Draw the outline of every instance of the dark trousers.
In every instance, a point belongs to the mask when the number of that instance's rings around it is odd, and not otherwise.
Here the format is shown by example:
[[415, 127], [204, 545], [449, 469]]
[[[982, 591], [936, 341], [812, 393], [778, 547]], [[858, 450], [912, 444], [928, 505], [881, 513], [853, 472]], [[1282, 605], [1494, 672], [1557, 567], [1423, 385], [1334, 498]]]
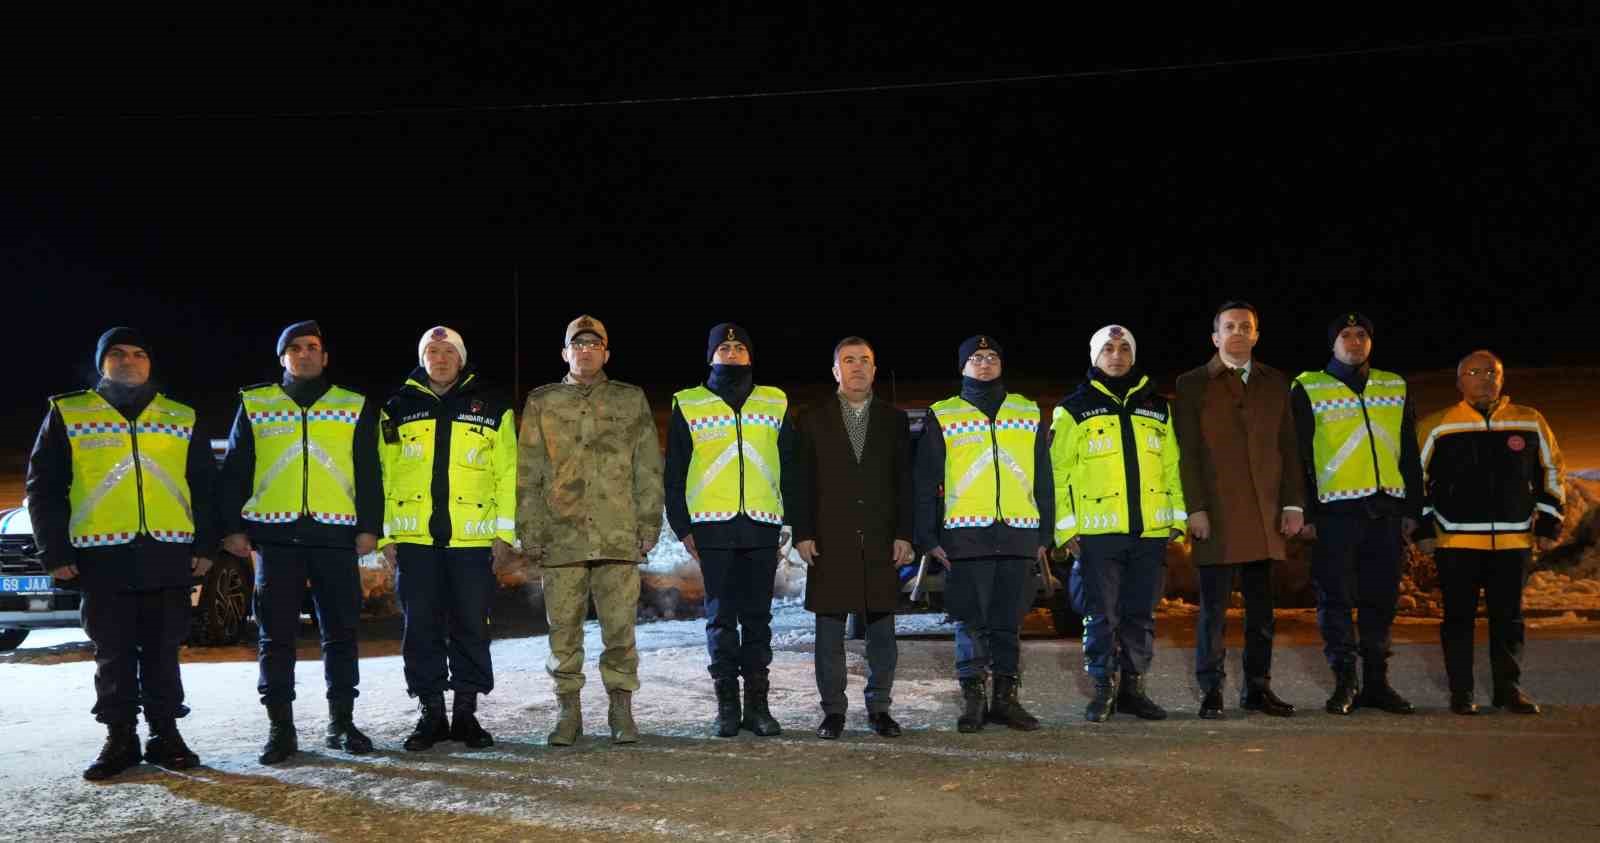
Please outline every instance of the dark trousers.
[[[816, 632], [814, 661], [815, 673], [823, 711], [827, 714], [844, 714], [848, 708], [846, 693], [847, 677], [845, 643], [847, 618], [845, 614], [817, 613], [816, 618]], [[887, 712], [892, 704], [891, 694], [898, 657], [893, 612], [866, 614], [866, 652], [868, 667], [864, 698], [868, 713]]]
[[705, 583], [706, 639], [710, 658], [709, 673], [717, 680], [766, 676], [772, 658], [771, 641], [771, 604], [778, 561], [776, 546], [741, 549], [700, 548], [700, 564]]
[[[1312, 548], [1312, 577], [1316, 597], [1318, 622], [1328, 663], [1335, 671], [1354, 668], [1359, 654], [1365, 671], [1383, 671], [1391, 651], [1390, 631], [1396, 609], [1402, 545], [1400, 519], [1395, 516], [1372, 518], [1364, 516], [1323, 514], [1316, 522], [1317, 539]], [[1357, 611], [1356, 625], [1352, 625], [1351, 610]]]
[[1498, 691], [1515, 687], [1521, 678], [1520, 660], [1525, 638], [1522, 599], [1530, 550], [1525, 549], [1492, 551], [1439, 548], [1435, 554], [1444, 604], [1444, 618], [1440, 631], [1449, 686], [1452, 693], [1471, 693], [1473, 689], [1473, 649], [1474, 627], [1480, 589], [1484, 595], [1489, 625], [1489, 650], [1493, 687]]
[[142, 706], [147, 718], [180, 717], [186, 712], [179, 668], [179, 649], [189, 630], [191, 608], [188, 589], [167, 589], [151, 591], [123, 591], [95, 590], [83, 592], [80, 604], [81, 625], [95, 646], [95, 676], [96, 704], [90, 709], [96, 720], [106, 724], [134, 722]]
[[947, 613], [956, 620], [955, 643], [956, 675], [961, 679], [980, 677], [990, 671], [1000, 676], [1020, 677], [1020, 629], [1022, 617], [1031, 605], [1033, 588], [1032, 567], [1035, 560], [1015, 557], [985, 557], [979, 558], [953, 559], [945, 580], [945, 598]]
[[1167, 539], [1134, 537], [1126, 534], [1079, 536], [1082, 555], [1076, 568], [1081, 584], [1084, 621], [1083, 648], [1086, 671], [1098, 682], [1110, 681], [1120, 665], [1122, 673], [1141, 674], [1146, 673], [1153, 657], [1155, 629], [1154, 608], [1161, 595], [1164, 580]]
[[1211, 565], [1199, 567], [1199, 616], [1196, 637], [1196, 678], [1202, 691], [1221, 690], [1225, 680], [1226, 650], [1224, 640], [1226, 614], [1236, 575], [1245, 601], [1244, 669], [1245, 689], [1265, 687], [1270, 677], [1274, 628], [1273, 602], [1270, 582], [1272, 559], [1235, 565]]
[[447, 687], [457, 692], [488, 694], [493, 688], [493, 673], [490, 653], [489, 606], [496, 582], [493, 574], [491, 552], [487, 547], [445, 548], [403, 543], [396, 545], [396, 591], [404, 616], [402, 651], [408, 694], [414, 697], [439, 698]]
[[358, 695], [357, 630], [362, 594], [356, 555], [353, 548], [328, 548], [282, 545], [258, 545], [260, 561], [256, 574], [254, 602], [259, 629], [258, 650], [259, 672], [258, 689], [263, 705], [286, 703], [295, 700], [295, 644], [300, 625], [300, 614], [308, 579], [320, 632], [327, 700], [335, 701], [352, 699]]

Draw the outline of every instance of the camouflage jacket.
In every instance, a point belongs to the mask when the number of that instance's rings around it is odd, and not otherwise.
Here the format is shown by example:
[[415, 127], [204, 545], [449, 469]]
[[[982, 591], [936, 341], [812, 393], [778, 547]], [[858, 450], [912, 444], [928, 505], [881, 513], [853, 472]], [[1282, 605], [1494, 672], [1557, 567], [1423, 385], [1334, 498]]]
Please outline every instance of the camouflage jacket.
[[530, 557], [547, 565], [562, 565], [596, 559], [641, 560], [640, 541], [655, 541], [660, 533], [663, 503], [661, 446], [654, 419], [643, 391], [636, 386], [604, 379], [590, 387], [577, 384], [568, 377], [530, 392], [521, 421], [518, 449], [517, 534]]

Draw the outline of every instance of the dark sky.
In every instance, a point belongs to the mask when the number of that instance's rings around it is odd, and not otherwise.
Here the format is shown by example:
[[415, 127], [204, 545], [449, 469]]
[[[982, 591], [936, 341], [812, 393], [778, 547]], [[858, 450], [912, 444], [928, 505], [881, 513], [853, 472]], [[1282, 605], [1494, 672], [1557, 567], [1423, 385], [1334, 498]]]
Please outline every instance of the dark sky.
[[[732, 4], [621, 4], [557, 14], [546, 4], [466, 4], [461, 9], [246, 17], [225, 3], [207, 19], [97, 18], [81, 7], [7, 12], [7, 91], [0, 183], [0, 268], [27, 353], [6, 428], [35, 426], [46, 394], [84, 385], [95, 337], [109, 324], [136, 323], [155, 338], [158, 368], [176, 393], [206, 402], [275, 373], [271, 344], [284, 323], [314, 316], [328, 329], [338, 378], [374, 390], [395, 382], [413, 362], [417, 336], [435, 322], [457, 326], [485, 373], [511, 386], [513, 277], [521, 277], [522, 388], [560, 375], [558, 331], [578, 312], [593, 312], [612, 328], [615, 377], [655, 384], [686, 384], [701, 376], [706, 329], [726, 318], [751, 328], [762, 381], [825, 380], [829, 350], [847, 332], [876, 339], [883, 367], [903, 377], [954, 377], [956, 344], [978, 330], [997, 334], [1009, 349], [1008, 372], [1066, 381], [1082, 375], [1089, 333], [1116, 320], [1139, 336], [1141, 366], [1166, 377], [1207, 357], [1210, 312], [1221, 299], [1243, 295], [1264, 311], [1262, 357], [1293, 369], [1322, 363], [1327, 318], [1353, 306], [1377, 320], [1376, 362], [1403, 370], [1446, 367], [1471, 346], [1493, 345], [1515, 365], [1600, 364], [1591, 295], [1600, 243], [1596, 13], [1575, 1], [1434, 14], [1311, 16], [1299, 8], [1158, 19], [1150, 8], [1028, 20], [976, 5], [949, 18], [924, 5], [735, 15]], [[557, 109], [438, 109], [901, 84], [1210, 62], [1520, 36], [1514, 40], [1274, 63], [910, 90]]]

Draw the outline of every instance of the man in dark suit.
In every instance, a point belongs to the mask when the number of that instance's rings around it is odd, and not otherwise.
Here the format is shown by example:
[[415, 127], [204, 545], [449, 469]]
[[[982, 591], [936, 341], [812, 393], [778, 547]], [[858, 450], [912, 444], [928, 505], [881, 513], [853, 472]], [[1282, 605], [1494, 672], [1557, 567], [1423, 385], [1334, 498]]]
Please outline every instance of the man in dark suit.
[[1275, 716], [1293, 716], [1295, 708], [1277, 697], [1269, 687], [1274, 616], [1270, 580], [1272, 562], [1286, 557], [1286, 538], [1297, 534], [1303, 523], [1304, 492], [1297, 435], [1289, 404], [1289, 379], [1282, 373], [1252, 358], [1260, 327], [1256, 310], [1247, 302], [1229, 301], [1214, 314], [1212, 340], [1217, 352], [1207, 364], [1185, 373], [1177, 379], [1176, 431], [1181, 451], [1181, 468], [1193, 553], [1200, 581], [1200, 615], [1196, 638], [1196, 676], [1203, 694], [1199, 717], [1222, 719], [1225, 652], [1223, 637], [1227, 605], [1237, 576], [1245, 599], [1245, 649], [1241, 707]]
[[854, 335], [837, 343], [832, 371], [838, 384], [837, 399], [823, 402], [800, 416], [799, 480], [796, 499], [789, 507], [798, 552], [809, 565], [805, 606], [816, 614], [815, 670], [824, 718], [817, 728], [818, 737], [836, 740], [844, 729], [847, 704], [844, 640], [847, 614], [860, 612], [866, 625], [868, 674], [864, 697], [872, 730], [883, 737], [897, 737], [902, 731], [889, 713], [897, 653], [893, 615], [898, 596], [897, 566], [911, 562], [913, 521], [910, 434], [906, 413], [874, 398], [875, 357], [870, 343]]

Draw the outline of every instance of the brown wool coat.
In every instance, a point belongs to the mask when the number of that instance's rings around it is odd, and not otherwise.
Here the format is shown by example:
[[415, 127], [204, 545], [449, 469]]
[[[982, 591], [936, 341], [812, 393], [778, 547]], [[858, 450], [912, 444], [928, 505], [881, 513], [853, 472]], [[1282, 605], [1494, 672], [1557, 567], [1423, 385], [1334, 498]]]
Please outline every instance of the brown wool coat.
[[1288, 376], [1258, 361], [1253, 361], [1248, 385], [1235, 378], [1216, 354], [1207, 364], [1185, 373], [1176, 380], [1175, 427], [1180, 449], [1185, 501], [1190, 512], [1207, 511], [1211, 527], [1210, 539], [1193, 543], [1193, 560], [1196, 565], [1234, 564], [1286, 557], [1286, 543], [1278, 528], [1283, 506], [1304, 506], [1304, 487], [1296, 431], [1290, 409]]
[[912, 474], [909, 423], [905, 412], [876, 397], [872, 402], [862, 459], [858, 465], [845, 430], [837, 398], [828, 398], [799, 416], [797, 427], [800, 442], [798, 495], [804, 498], [796, 508], [785, 507], [792, 516], [795, 542], [813, 538], [820, 556], [807, 575], [805, 608], [818, 613], [886, 612], [895, 610], [900, 586], [892, 563], [894, 539], [912, 540]]

